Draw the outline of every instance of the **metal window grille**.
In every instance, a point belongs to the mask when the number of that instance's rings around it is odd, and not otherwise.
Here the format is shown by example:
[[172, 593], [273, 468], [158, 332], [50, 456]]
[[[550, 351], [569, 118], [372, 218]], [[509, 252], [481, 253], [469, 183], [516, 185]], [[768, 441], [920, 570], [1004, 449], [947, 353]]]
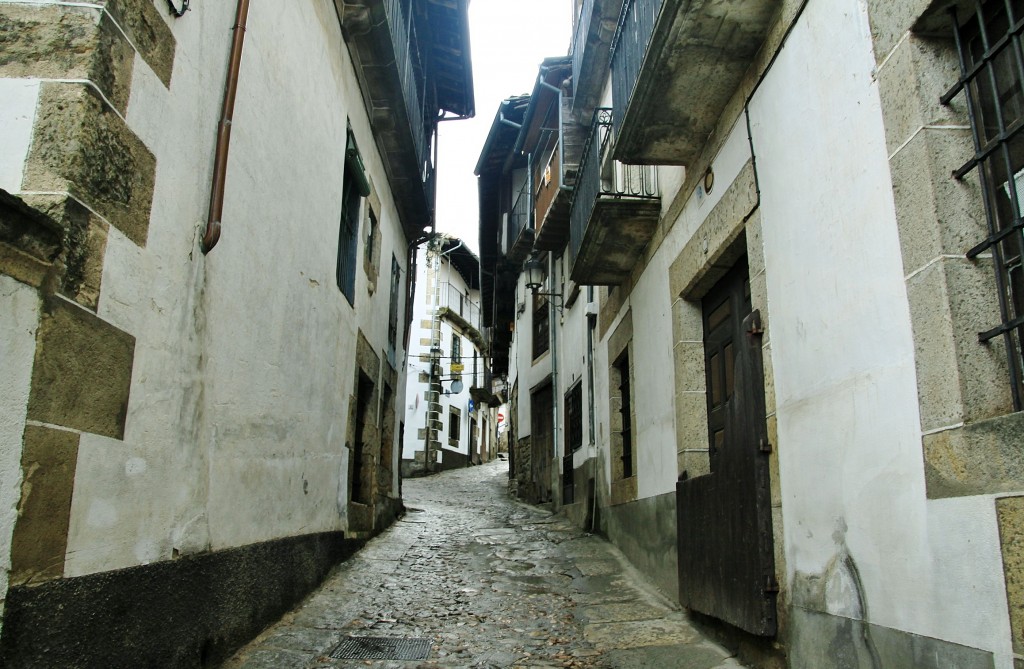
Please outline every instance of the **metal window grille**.
[[582, 404], [582, 382], [577, 382], [565, 397], [565, 420], [566, 452], [574, 452], [582, 447], [583, 437]]
[[546, 297], [534, 295], [532, 354], [534, 360], [538, 358], [549, 350], [550, 328], [548, 302]]
[[389, 351], [394, 353], [397, 345], [398, 321], [398, 307], [401, 272], [401, 268], [396, 257], [394, 255], [392, 259], [389, 310], [388, 339], [389, 347]]
[[459, 441], [461, 438], [461, 414], [453, 408], [450, 408], [449, 417], [449, 431], [448, 436], [450, 440]]
[[621, 417], [621, 455], [623, 478], [633, 477], [633, 447], [631, 418], [632, 414], [631, 405], [630, 370], [628, 351], [625, 351], [614, 364], [619, 376], [619, 384], [620, 396], [619, 409]]
[[961, 92], [965, 95], [974, 143], [974, 157], [954, 172], [954, 178], [961, 179], [976, 168], [984, 196], [989, 236], [965, 253], [971, 260], [990, 253], [994, 267], [1001, 323], [978, 335], [984, 343], [1002, 337], [1007, 352], [1015, 411], [1024, 410], [1024, 359], [1021, 354], [1024, 335], [1024, 267], [1021, 260], [1024, 247], [1024, 227], [1021, 216], [1024, 197], [1024, 104], [1021, 85], [1024, 80], [1024, 54], [1021, 43], [1021, 34], [1024, 27], [1024, 0], [975, 0], [967, 17], [951, 9], [961, 69], [960, 79], [940, 100], [945, 105]]
[[457, 335], [453, 335], [451, 346], [451, 363], [461, 363], [461, 337]]

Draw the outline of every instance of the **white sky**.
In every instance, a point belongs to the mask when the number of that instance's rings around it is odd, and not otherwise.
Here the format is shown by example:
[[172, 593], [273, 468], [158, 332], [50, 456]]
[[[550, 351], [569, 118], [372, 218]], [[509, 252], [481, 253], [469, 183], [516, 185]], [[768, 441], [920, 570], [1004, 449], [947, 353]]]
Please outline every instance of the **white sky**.
[[532, 92], [541, 61], [546, 57], [567, 55], [570, 46], [572, 0], [471, 0], [469, 12], [474, 80], [476, 117], [468, 120], [442, 122], [439, 126], [438, 155], [437, 230], [459, 237], [475, 252], [479, 253], [478, 234], [478, 193], [474, 169], [501, 100], [513, 96]]

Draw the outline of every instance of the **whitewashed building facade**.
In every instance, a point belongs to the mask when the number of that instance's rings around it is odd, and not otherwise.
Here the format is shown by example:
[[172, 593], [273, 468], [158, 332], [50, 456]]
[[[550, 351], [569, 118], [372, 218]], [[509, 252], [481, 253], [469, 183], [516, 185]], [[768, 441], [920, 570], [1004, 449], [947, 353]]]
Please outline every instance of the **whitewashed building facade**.
[[405, 427], [402, 457], [403, 476], [437, 472], [492, 461], [497, 451], [496, 401], [490, 391], [486, 340], [480, 324], [479, 260], [460, 239], [439, 235], [420, 248], [416, 285], [421, 287], [413, 306], [413, 331], [408, 358]]
[[399, 509], [399, 463], [412, 247], [432, 232], [437, 118], [473, 115], [466, 2], [378, 2], [222, 3], [152, 0], [48, 3], [0, 1], [3, 57], [0, 61], [0, 392], [0, 664], [7, 666], [211, 666], [310, 591], [330, 567], [390, 523]]
[[512, 457], [520, 495], [553, 502], [581, 524], [607, 534], [656, 583], [709, 623], [755, 667], [1017, 667], [1024, 661], [1024, 471], [1021, 375], [1020, 192], [1021, 50], [1019, 1], [734, 0], [725, 2], [580, 0], [570, 57], [545, 60], [532, 95], [504, 101], [481, 155], [481, 261], [485, 278], [484, 325], [516, 332], [492, 358], [512, 389]]

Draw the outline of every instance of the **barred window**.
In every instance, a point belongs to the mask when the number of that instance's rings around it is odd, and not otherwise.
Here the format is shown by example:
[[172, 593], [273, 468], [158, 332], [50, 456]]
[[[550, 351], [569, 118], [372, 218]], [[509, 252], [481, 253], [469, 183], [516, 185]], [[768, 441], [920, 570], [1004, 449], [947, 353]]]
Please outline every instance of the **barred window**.
[[549, 310], [547, 298], [539, 295], [534, 295], [532, 351], [532, 356], [535, 360], [549, 350], [550, 327], [549, 318]]
[[583, 439], [582, 398], [582, 381], [575, 384], [565, 396], [565, 407], [564, 414], [566, 442], [565, 449], [567, 453], [574, 452], [582, 447]]
[[453, 364], [457, 364], [461, 363], [461, 337], [453, 333], [451, 345], [451, 361]]
[[457, 446], [459, 441], [461, 438], [461, 412], [457, 409], [453, 407], [449, 407], [449, 425], [448, 436], [450, 445]]
[[401, 268], [396, 257], [393, 255], [392, 260], [389, 310], [388, 333], [388, 338], [389, 352], [394, 355], [397, 345], [398, 323], [398, 307], [400, 286]]
[[1024, 409], [1024, 361], [1022, 357], [1022, 338], [1024, 334], [1024, 269], [1021, 262], [1024, 237], [1021, 215], [1024, 195], [1024, 97], [1021, 90], [1024, 77], [1024, 54], [1021, 43], [1021, 33], [1024, 26], [1024, 0], [975, 0], [968, 16], [953, 11], [956, 44], [960, 55], [961, 78], [941, 99], [947, 105], [958, 93], [965, 93], [976, 154], [953, 174], [959, 179], [976, 169], [984, 195], [989, 237], [966, 252], [969, 259], [992, 255], [1002, 321], [979, 335], [980, 342], [986, 342], [1001, 337], [1007, 350], [1014, 406], [1017, 411]]
[[354, 290], [358, 239], [357, 233], [362, 201], [370, 192], [369, 181], [351, 128], [348, 129], [342, 188], [342, 207], [341, 211], [336, 272], [337, 285], [350, 304], [354, 304]]

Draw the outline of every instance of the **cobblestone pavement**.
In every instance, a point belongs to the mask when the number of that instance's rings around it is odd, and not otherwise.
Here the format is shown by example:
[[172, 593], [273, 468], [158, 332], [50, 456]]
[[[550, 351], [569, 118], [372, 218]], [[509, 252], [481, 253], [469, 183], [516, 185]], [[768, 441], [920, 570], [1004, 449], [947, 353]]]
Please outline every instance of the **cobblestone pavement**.
[[[648, 586], [611, 544], [573, 528], [563, 517], [513, 500], [507, 493], [507, 463], [498, 461], [481, 466], [403, 482], [408, 513], [344, 564], [338, 566], [314, 594], [229, 660], [224, 669], [323, 669], [339, 667], [385, 667], [389, 669], [560, 667], [642, 669], [724, 669], [741, 667], [726, 651], [701, 636], [682, 612]], [[392, 659], [331, 659], [331, 651], [348, 637], [428, 640], [429, 658], [407, 661]], [[374, 647], [364, 638], [363, 649]]]

